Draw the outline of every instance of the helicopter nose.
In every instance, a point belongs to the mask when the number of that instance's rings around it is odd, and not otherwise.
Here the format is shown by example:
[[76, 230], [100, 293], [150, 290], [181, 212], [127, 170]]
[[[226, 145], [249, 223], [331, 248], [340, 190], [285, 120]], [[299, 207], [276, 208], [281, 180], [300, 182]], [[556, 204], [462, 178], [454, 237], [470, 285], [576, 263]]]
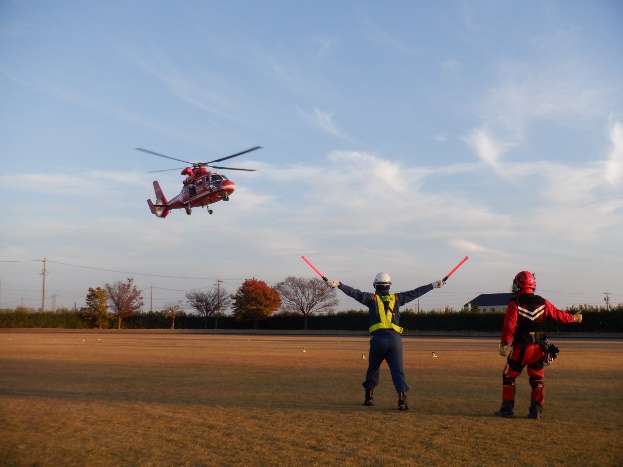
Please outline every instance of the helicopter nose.
[[225, 191], [229, 194], [233, 193], [235, 189], [235, 183], [230, 180], [226, 180], [221, 183], [221, 189]]

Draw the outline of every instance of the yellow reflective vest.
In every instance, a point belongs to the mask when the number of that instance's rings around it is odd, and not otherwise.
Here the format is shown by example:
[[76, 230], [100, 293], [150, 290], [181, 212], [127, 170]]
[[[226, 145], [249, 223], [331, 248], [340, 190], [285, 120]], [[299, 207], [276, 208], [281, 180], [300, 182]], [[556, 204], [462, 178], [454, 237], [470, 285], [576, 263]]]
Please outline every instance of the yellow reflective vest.
[[381, 295], [375, 294], [377, 313], [379, 322], [370, 327], [368, 331], [372, 332], [381, 329], [392, 329], [399, 333], [403, 333], [403, 328], [394, 323], [393, 322], [393, 311], [395, 307], [396, 297], [394, 294], [388, 295]]

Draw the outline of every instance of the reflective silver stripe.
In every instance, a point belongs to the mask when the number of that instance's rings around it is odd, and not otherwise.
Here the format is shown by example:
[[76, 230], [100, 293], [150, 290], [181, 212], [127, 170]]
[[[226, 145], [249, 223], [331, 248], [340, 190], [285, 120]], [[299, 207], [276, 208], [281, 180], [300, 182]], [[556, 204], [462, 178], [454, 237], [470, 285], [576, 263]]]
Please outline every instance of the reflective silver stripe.
[[533, 321], [535, 320], [545, 312], [545, 305], [543, 305], [533, 311], [518, 306], [518, 313], [522, 316]]

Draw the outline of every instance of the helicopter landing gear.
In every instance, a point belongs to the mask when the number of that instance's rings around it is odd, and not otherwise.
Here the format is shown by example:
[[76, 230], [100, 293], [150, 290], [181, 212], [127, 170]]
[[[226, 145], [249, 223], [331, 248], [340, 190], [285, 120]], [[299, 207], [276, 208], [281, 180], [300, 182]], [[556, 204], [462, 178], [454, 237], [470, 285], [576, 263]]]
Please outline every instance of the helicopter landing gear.
[[189, 203], [185, 208], [186, 213], [187, 215], [191, 215], [192, 211], [192, 209]]
[[229, 201], [229, 194], [226, 193], [224, 197], [223, 196], [223, 201]]
[[207, 210], [208, 214], [212, 215], [213, 214], [213, 210], [208, 207]]

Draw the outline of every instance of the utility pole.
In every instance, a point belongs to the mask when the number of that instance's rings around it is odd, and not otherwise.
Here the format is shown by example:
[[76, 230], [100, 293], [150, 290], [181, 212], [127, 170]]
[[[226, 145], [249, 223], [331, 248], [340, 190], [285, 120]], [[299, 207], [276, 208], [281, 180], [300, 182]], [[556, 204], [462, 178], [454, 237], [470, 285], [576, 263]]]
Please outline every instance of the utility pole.
[[43, 269], [42, 273], [43, 279], [42, 302], [42, 312], [45, 312], [45, 306], [46, 286], [46, 277], [47, 273], [46, 264], [46, 257], [44, 257], [43, 264]]
[[605, 293], [604, 291], [605, 298], [604, 296], [604, 300], [606, 303], [606, 307], [609, 312], [610, 310], [610, 306], [609, 302], [610, 302], [609, 296], [611, 293], [607, 291]]
[[150, 284], [150, 311], [154, 312], [153, 311], [153, 284]]
[[218, 318], [220, 315], [221, 309], [220, 290], [220, 285], [222, 281], [219, 278], [217, 281], [217, 313], [215, 319], [215, 330], [217, 327]]

